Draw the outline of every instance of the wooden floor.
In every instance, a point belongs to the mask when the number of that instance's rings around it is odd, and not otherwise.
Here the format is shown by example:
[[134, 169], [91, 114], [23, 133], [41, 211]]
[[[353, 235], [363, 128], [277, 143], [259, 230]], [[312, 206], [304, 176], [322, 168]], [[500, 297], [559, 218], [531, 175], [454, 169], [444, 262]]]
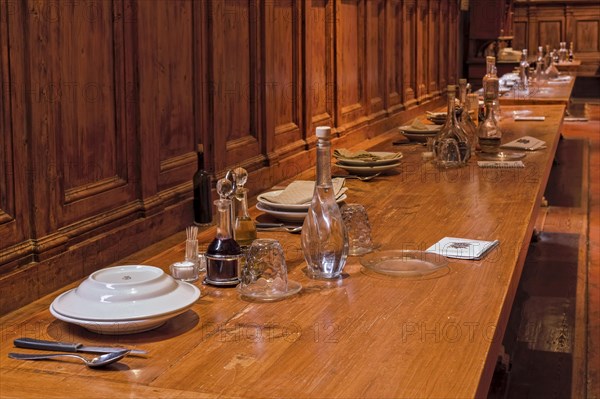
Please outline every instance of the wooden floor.
[[504, 387], [502, 396], [510, 398], [600, 398], [600, 173], [600, 104], [575, 103], [570, 108], [571, 116], [588, 118], [587, 122], [565, 122], [561, 142], [546, 193], [548, 206], [543, 208], [537, 223], [538, 234], [530, 249], [504, 341], [505, 348], [510, 357], [511, 371], [495, 382]]

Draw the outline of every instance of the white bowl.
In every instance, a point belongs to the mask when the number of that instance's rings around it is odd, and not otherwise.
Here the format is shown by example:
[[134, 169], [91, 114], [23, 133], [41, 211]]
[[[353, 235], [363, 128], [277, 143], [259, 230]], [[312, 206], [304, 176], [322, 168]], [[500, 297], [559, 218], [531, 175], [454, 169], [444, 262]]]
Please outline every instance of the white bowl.
[[148, 319], [160, 316], [173, 314], [190, 306], [200, 297], [200, 289], [190, 284], [177, 281], [157, 267], [141, 265], [128, 265], [103, 269], [93, 273], [75, 289], [66, 292], [57, 297], [52, 304], [52, 309], [57, 313], [70, 318], [91, 321], [122, 321]]

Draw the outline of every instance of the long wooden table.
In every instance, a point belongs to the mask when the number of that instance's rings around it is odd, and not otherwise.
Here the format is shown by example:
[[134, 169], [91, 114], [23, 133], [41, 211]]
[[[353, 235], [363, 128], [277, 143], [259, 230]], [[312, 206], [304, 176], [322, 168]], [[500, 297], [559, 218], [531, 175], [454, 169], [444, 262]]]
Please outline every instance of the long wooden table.
[[[349, 257], [342, 279], [328, 282], [308, 279], [302, 271], [304, 265], [299, 235], [283, 233], [258, 233], [262, 237], [276, 237], [284, 246], [291, 279], [303, 283], [301, 294], [276, 303], [254, 303], [241, 300], [236, 290], [201, 286], [202, 297], [191, 309], [151, 332], [121, 336], [102, 336], [54, 319], [47, 309], [59, 291], [1, 318], [0, 389], [1, 397], [75, 397], [98, 398], [116, 397], [207, 398], [219, 397], [408, 398], [424, 397], [451, 398], [486, 397], [538, 210], [558, 141], [565, 106], [552, 105], [536, 108], [535, 113], [546, 117], [545, 122], [515, 122], [506, 116], [501, 123], [507, 141], [527, 134], [547, 141], [547, 149], [526, 154], [525, 169], [481, 169], [476, 166], [476, 155], [465, 169], [442, 171], [421, 161], [422, 146], [391, 146], [398, 133], [392, 132], [363, 143], [362, 148], [405, 152], [401, 167], [367, 183], [348, 179], [348, 201], [365, 204], [371, 220], [374, 239], [382, 249], [425, 249], [445, 236], [501, 241], [499, 246], [480, 261], [450, 260], [448, 269], [432, 278], [396, 278], [365, 272], [357, 257]], [[148, 358], [130, 357], [106, 370], [91, 370], [77, 363], [48, 361], [20, 361], [7, 358], [8, 351], [34, 352], [11, 347], [13, 339], [20, 336], [67, 341], [130, 346], [151, 351]], [[144, 263], [164, 268], [183, 257], [184, 242], [146, 259]], [[201, 232], [200, 243], [208, 244], [215, 228]], [[532, 107], [504, 106], [503, 112], [521, 111]], [[314, 171], [307, 171], [301, 178], [314, 177]]]
[[531, 104], [535, 105], [560, 104], [568, 105], [572, 93], [576, 78], [575, 76], [561, 75], [561, 78], [569, 78], [569, 81], [551, 80], [540, 82], [533, 81], [527, 91], [518, 90], [515, 85], [509, 92], [503, 93], [500, 97], [500, 105], [507, 105]]

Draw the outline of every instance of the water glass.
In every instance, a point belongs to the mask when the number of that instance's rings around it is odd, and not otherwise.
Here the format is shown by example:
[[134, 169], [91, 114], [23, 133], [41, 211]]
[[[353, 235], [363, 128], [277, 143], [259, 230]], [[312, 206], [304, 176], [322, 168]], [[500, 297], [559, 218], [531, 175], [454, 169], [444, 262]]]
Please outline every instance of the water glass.
[[255, 239], [247, 250], [246, 259], [246, 263], [242, 269], [241, 276], [240, 291], [242, 295], [265, 298], [284, 295], [288, 290], [287, 270], [285, 258], [282, 246], [276, 239]]
[[371, 229], [367, 212], [363, 205], [359, 204], [345, 204], [341, 209], [342, 216], [348, 236], [349, 248], [349, 255], [354, 256], [359, 256], [371, 252], [374, 248], [371, 236]]

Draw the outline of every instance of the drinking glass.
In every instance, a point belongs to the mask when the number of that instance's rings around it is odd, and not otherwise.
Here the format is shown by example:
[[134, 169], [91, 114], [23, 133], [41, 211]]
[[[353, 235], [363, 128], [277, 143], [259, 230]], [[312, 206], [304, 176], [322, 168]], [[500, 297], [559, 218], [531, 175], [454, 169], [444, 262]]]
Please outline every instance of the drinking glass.
[[371, 236], [371, 229], [367, 212], [363, 205], [359, 204], [345, 204], [341, 209], [342, 216], [348, 236], [349, 248], [349, 255], [354, 256], [359, 256], [371, 252], [374, 248]]
[[240, 289], [241, 294], [247, 296], [264, 298], [281, 296], [286, 294], [288, 290], [287, 268], [283, 250], [279, 242], [274, 239], [255, 239], [247, 250], [246, 259], [246, 263], [242, 269]]

